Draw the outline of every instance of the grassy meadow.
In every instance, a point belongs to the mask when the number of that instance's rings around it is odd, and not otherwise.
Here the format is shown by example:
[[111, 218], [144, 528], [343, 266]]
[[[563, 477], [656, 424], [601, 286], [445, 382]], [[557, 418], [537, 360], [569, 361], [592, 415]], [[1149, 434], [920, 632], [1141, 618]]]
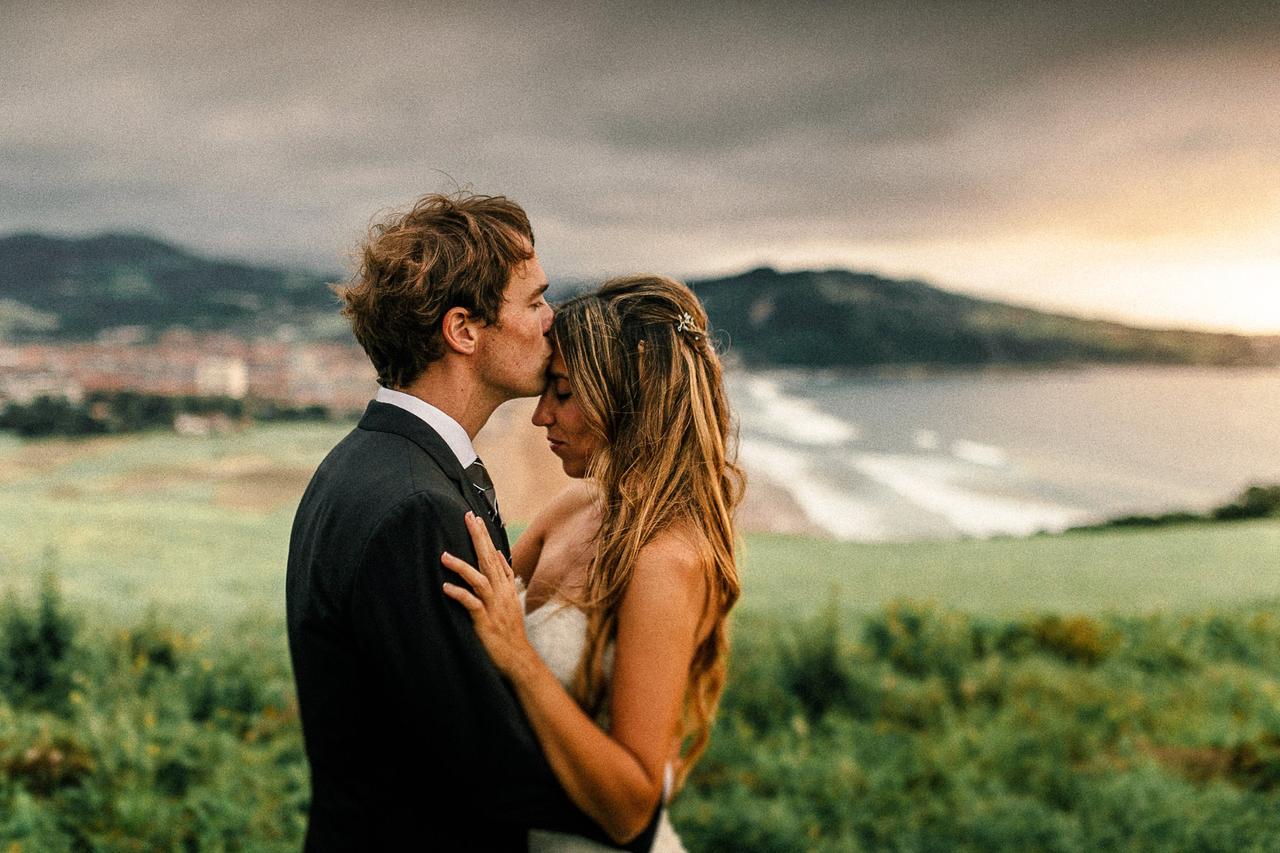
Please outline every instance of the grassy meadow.
[[[768, 535], [747, 535], [743, 555], [744, 598], [736, 619], [730, 681], [710, 749], [672, 810], [690, 850], [1280, 850], [1280, 522], [1259, 521], [1183, 528], [1095, 531], [1020, 539], [868, 546]], [[283, 633], [283, 570], [292, 511], [311, 470], [347, 425], [297, 424], [261, 427], [210, 439], [167, 434], [26, 443], [0, 437], [0, 567], [8, 594], [0, 626], [0, 850], [294, 850], [300, 845], [307, 782]], [[39, 581], [52, 571], [57, 589]]]
[[[0, 564], [11, 583], [55, 568], [68, 601], [111, 618], [134, 620], [154, 602], [172, 619], [208, 627], [248, 613], [277, 616], [283, 609], [283, 570], [294, 507], [316, 463], [351, 426], [340, 424], [283, 424], [208, 439], [163, 433], [82, 440], [27, 442], [0, 436]], [[808, 617], [836, 595], [842, 613], [866, 614], [905, 596], [975, 613], [1006, 614], [1043, 610], [1093, 613], [1171, 610], [1280, 598], [1280, 523], [1260, 521], [1229, 525], [1098, 531], [1030, 538], [878, 545], [761, 534], [746, 536], [743, 547], [744, 610]]]

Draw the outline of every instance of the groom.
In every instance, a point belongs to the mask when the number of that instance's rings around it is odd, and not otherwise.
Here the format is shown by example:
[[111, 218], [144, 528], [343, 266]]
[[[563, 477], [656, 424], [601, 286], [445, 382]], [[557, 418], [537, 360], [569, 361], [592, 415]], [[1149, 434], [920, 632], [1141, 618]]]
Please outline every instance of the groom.
[[[352, 285], [339, 291], [354, 332], [376, 368], [381, 387], [357, 427], [323, 460], [301, 500], [291, 534], [286, 591], [289, 642], [312, 781], [306, 850], [526, 850], [528, 829], [537, 826], [609, 840], [562, 792], [512, 691], [489, 660], [464, 609], [442, 594], [442, 551], [476, 560], [463, 517], [469, 510], [486, 520], [494, 543], [510, 556], [494, 489], [471, 441], [502, 401], [541, 394], [550, 353], [547, 281], [535, 254], [533, 233], [523, 209], [506, 198], [430, 195], [372, 230]], [[655, 822], [627, 849], [648, 850]]]

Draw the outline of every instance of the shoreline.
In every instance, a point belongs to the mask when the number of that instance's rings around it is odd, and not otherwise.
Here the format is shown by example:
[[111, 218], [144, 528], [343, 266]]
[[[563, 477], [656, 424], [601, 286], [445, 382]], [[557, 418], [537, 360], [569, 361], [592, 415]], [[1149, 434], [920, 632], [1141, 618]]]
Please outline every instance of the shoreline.
[[[563, 473], [559, 459], [548, 450], [543, 430], [530, 423], [536, 399], [522, 399], [509, 402], [499, 407], [474, 442], [477, 451], [484, 460], [499, 490], [503, 517], [506, 522], [528, 523], [550, 498], [569, 486], [571, 479]], [[748, 469], [746, 492], [737, 512], [737, 524], [741, 533], [772, 533], [801, 535], [825, 539], [832, 538], [831, 534], [809, 517], [788, 490], [764, 475]]]

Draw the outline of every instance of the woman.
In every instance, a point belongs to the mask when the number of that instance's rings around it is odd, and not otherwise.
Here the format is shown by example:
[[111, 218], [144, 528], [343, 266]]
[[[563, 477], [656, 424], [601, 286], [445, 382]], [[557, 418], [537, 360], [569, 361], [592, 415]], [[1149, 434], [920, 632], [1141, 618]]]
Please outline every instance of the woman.
[[[620, 844], [644, 830], [656, 807], [680, 784], [707, 744], [711, 720], [726, 677], [727, 615], [741, 591], [735, 564], [733, 514], [744, 485], [730, 446], [730, 414], [717, 356], [707, 335], [706, 312], [687, 286], [657, 275], [608, 280], [596, 293], [573, 299], [557, 312], [551, 331], [554, 352], [548, 382], [534, 415], [568, 475], [581, 480], [553, 501], [518, 540], [509, 568], [476, 518], [468, 519], [480, 564], [479, 570], [448, 554], [441, 559], [471, 587], [447, 584], [444, 591], [469, 609], [481, 640], [518, 695], [559, 781], [574, 802]], [[591, 849], [586, 840], [535, 831], [530, 849]], [[664, 815], [654, 850], [682, 849]]]

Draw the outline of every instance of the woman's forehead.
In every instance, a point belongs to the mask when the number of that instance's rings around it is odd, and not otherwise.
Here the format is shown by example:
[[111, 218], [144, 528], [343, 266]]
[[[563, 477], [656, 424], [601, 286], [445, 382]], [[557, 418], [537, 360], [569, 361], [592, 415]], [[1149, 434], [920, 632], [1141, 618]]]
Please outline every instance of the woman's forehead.
[[552, 379], [567, 379], [568, 375], [566, 363], [561, 352], [557, 349], [553, 349], [552, 357], [548, 366], [548, 372]]

